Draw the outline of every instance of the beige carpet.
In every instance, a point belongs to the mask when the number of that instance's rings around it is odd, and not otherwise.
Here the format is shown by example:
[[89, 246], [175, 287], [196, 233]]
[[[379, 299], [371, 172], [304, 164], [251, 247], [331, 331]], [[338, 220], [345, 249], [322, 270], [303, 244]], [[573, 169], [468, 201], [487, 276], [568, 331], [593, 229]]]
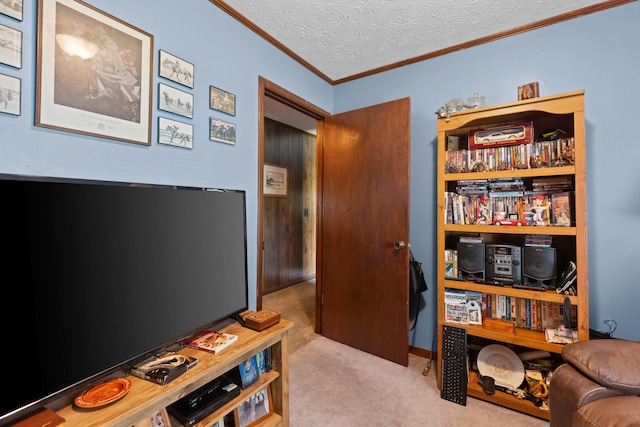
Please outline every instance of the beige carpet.
[[548, 422], [538, 418], [516, 412], [481, 400], [468, 397], [466, 407], [441, 399], [436, 384], [435, 363], [427, 377], [421, 374], [428, 360], [413, 355], [409, 355], [409, 367], [404, 367], [334, 341], [313, 333], [315, 282], [305, 282], [266, 296], [263, 300], [263, 307], [280, 311], [284, 318], [297, 322], [291, 333], [290, 360], [290, 418], [292, 427], [307, 427], [330, 426], [340, 427], [381, 426], [419, 427], [423, 426], [450, 427], [548, 427]]

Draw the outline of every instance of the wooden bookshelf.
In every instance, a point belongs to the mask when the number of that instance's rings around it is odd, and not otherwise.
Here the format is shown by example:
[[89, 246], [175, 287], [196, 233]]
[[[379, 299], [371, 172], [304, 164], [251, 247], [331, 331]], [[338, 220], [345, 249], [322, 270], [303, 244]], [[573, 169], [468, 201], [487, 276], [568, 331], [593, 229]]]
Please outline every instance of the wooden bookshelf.
[[[445, 277], [445, 251], [454, 249], [459, 237], [463, 235], [481, 236], [483, 243], [524, 246], [524, 237], [529, 234], [551, 235], [559, 259], [556, 266], [558, 277], [564, 266], [562, 261], [570, 259], [576, 263], [578, 272], [576, 285], [577, 295], [569, 296], [570, 304], [577, 307], [577, 328], [579, 341], [589, 340], [588, 272], [586, 206], [586, 154], [584, 90], [501, 104], [452, 113], [450, 119], [438, 118], [438, 231], [437, 235], [438, 257], [438, 366], [442, 366], [442, 328], [444, 324], [466, 329], [468, 340], [478, 339], [511, 347], [544, 350], [558, 355], [562, 350], [562, 344], [547, 343], [543, 332], [516, 327], [514, 332], [493, 330], [482, 326], [446, 322], [444, 296], [447, 289], [484, 293], [555, 303], [563, 303], [565, 297], [554, 290], [536, 290], [515, 288], [511, 286], [498, 286], [467, 281], [452, 280]], [[447, 210], [445, 204], [445, 192], [451, 192], [461, 180], [486, 180], [498, 178], [522, 178], [529, 182], [536, 178], [569, 176], [573, 183], [575, 224], [571, 226], [506, 226], [447, 223]], [[468, 148], [468, 136], [470, 130], [501, 126], [521, 122], [533, 122], [533, 137], [546, 130], [559, 128], [566, 131], [566, 137], [574, 137], [574, 155], [572, 163], [555, 166], [474, 172], [458, 171], [450, 165], [447, 174], [447, 143], [449, 136], [457, 137], [460, 150]], [[545, 419], [549, 419], [549, 412], [541, 410], [528, 401], [518, 399], [505, 393], [497, 392], [491, 396], [484, 393], [475, 372], [471, 372], [466, 394]], [[438, 387], [442, 384], [440, 369], [438, 375]]]
[[[265, 387], [270, 387], [272, 396], [273, 412], [270, 417], [262, 422], [260, 426], [289, 426], [288, 341], [288, 330], [294, 326], [292, 322], [282, 319], [279, 323], [261, 332], [254, 331], [234, 323], [221, 330], [239, 336], [238, 340], [218, 354], [214, 354], [190, 348], [182, 348], [179, 352], [197, 357], [199, 361], [195, 367], [163, 387], [148, 381], [131, 376], [132, 385], [130, 390], [124, 398], [110, 405], [94, 410], [82, 410], [70, 405], [56, 412], [65, 419], [65, 427], [80, 426], [84, 427], [99, 426], [133, 426], [193, 391], [215, 379], [240, 364], [245, 360], [268, 347], [272, 348], [272, 371], [262, 374], [258, 382], [242, 391], [240, 395], [194, 426], [199, 427], [210, 426], [227, 414], [233, 411], [248, 397]], [[176, 426], [180, 424], [172, 420], [172, 425]]]

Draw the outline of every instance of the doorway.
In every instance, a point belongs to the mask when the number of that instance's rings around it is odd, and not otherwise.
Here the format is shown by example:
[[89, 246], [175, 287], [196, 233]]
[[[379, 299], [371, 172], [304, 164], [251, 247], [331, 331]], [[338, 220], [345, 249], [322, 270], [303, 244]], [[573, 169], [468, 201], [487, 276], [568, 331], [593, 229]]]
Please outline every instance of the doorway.
[[[314, 279], [317, 272], [316, 239], [318, 232], [317, 219], [319, 184], [318, 169], [322, 124], [327, 112], [312, 105], [295, 95], [260, 77], [259, 82], [259, 130], [258, 145], [259, 169], [258, 173], [260, 190], [258, 224], [258, 241], [257, 308], [261, 309], [264, 296], [302, 281]], [[275, 197], [262, 193], [264, 164], [286, 169], [289, 177], [295, 177], [296, 182], [288, 182], [288, 197]], [[320, 331], [318, 315], [319, 292], [316, 286], [314, 327], [316, 331]], [[274, 148], [272, 142], [274, 138], [282, 141], [279, 148]], [[278, 239], [284, 240], [278, 244]]]
[[[316, 293], [316, 333], [406, 366], [408, 362], [408, 306], [409, 302], [408, 255], [410, 128], [410, 98], [404, 98], [338, 114], [331, 115], [261, 77], [259, 83], [259, 188], [263, 186], [265, 166], [265, 105], [273, 99], [316, 120], [316, 133], [317, 202]], [[258, 309], [262, 306], [264, 292], [265, 250], [265, 196], [261, 190], [258, 206]]]

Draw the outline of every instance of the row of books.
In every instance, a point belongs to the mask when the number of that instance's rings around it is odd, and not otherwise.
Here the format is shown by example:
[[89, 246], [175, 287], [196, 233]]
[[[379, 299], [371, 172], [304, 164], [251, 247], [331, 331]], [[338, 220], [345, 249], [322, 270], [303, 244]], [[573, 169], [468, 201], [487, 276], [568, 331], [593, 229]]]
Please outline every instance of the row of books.
[[[517, 328], [527, 329], [542, 332], [546, 329], [556, 329], [565, 323], [565, 309], [564, 304], [532, 299], [481, 293], [480, 292], [445, 289], [445, 322], [468, 324], [482, 324], [482, 319], [493, 318], [513, 322]], [[570, 316], [573, 325], [577, 320], [577, 306], [572, 306]], [[476, 307], [480, 308], [480, 313], [475, 313]]]
[[573, 137], [547, 141], [535, 142], [518, 145], [485, 148], [453, 150], [447, 151], [446, 173], [476, 172], [495, 171], [573, 165], [575, 152]]
[[[459, 194], [452, 192], [445, 192], [445, 224], [485, 224], [490, 225], [494, 219], [507, 219], [514, 215], [519, 219], [525, 221], [525, 225], [546, 225], [568, 226], [572, 225], [573, 209], [573, 200], [571, 190], [551, 194], [536, 192], [496, 192], [483, 195], [477, 194]], [[540, 216], [534, 224], [536, 208]], [[542, 197], [540, 204], [536, 205], [536, 197]]]

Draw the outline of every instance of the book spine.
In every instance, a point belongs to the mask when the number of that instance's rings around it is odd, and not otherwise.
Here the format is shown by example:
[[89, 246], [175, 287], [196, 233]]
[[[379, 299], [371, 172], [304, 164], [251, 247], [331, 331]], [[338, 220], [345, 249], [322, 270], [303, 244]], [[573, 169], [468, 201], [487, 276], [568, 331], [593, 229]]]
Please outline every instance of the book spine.
[[130, 374], [136, 377], [155, 383], [163, 386], [167, 384], [167, 378], [165, 377], [159, 377], [151, 376], [144, 372], [134, 368], [130, 368]]

